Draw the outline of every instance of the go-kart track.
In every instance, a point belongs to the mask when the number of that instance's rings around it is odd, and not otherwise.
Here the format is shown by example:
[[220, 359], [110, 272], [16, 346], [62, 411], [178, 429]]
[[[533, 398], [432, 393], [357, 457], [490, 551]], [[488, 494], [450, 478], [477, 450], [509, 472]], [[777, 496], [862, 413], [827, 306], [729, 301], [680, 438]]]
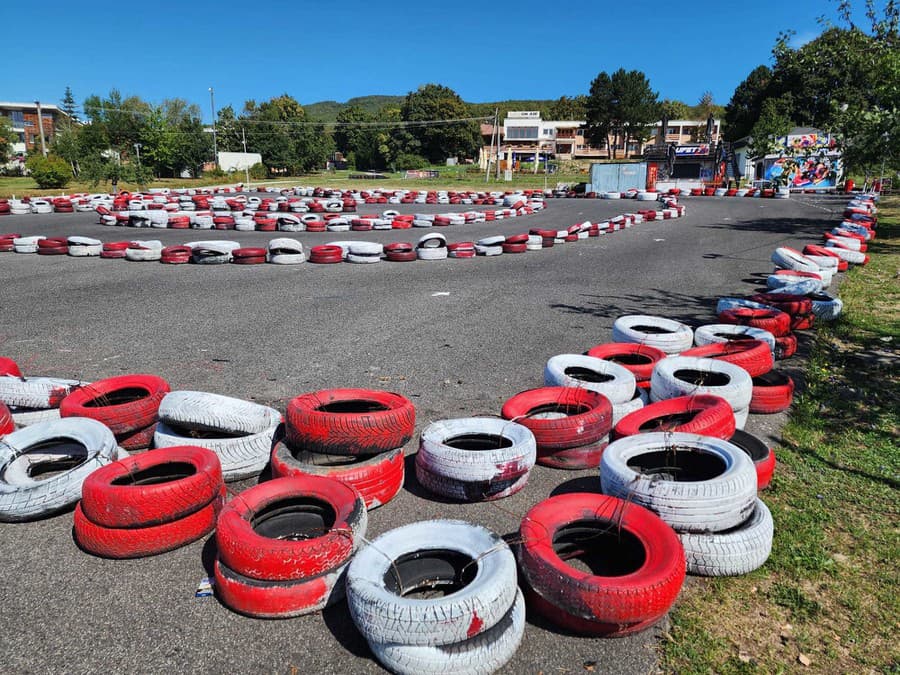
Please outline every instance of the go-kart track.
[[[394, 500], [369, 513], [367, 539], [416, 520], [452, 518], [482, 525], [504, 536], [517, 534], [523, 515], [550, 495], [601, 490], [597, 471], [563, 471], [535, 465], [525, 489], [497, 502], [461, 503], [437, 498], [418, 483], [412, 460], [421, 430], [438, 419], [498, 415], [504, 402], [518, 392], [542, 385], [545, 362], [556, 354], [579, 354], [610, 339], [613, 320], [624, 314], [654, 314], [697, 326], [716, 322], [716, 301], [722, 296], [747, 296], [764, 284], [777, 246], [804, 247], [836, 223], [846, 198], [800, 196], [789, 199], [686, 197], [684, 217], [644, 222], [630, 228], [521, 254], [399, 263], [315, 265], [177, 265], [88, 257], [0, 254], [3, 320], [0, 355], [17, 360], [24, 373], [92, 381], [128, 373], [156, 373], [176, 388], [213, 392], [270, 405], [283, 413], [287, 401], [304, 392], [350, 387], [395, 391], [410, 399], [416, 407], [416, 436], [406, 445], [406, 484]], [[384, 672], [351, 620], [345, 601], [309, 616], [278, 621], [249, 618], [229, 610], [214, 597], [195, 598], [198, 583], [211, 574], [215, 551], [213, 535], [169, 553], [133, 560], [109, 560], [85, 554], [73, 541], [71, 511], [31, 523], [0, 523], [0, 557], [4, 569], [0, 610], [5, 672], [156, 672], [365, 673]], [[664, 626], [614, 640], [574, 636], [529, 613], [522, 644], [502, 673], [651, 672], [656, 664], [654, 644]], [[85, 236], [102, 240], [159, 239], [166, 246], [201, 240], [230, 240], [244, 247], [265, 247], [270, 238], [296, 237], [306, 248], [334, 241], [415, 242], [426, 230], [293, 233], [120, 228], [98, 224], [95, 212], [1, 217], [0, 231], [51, 237]], [[534, 228], [558, 230], [586, 221], [603, 221], [643, 206], [622, 200], [548, 199], [546, 210], [514, 218], [439, 228], [450, 242], [524, 233]], [[778, 416], [751, 415], [746, 429], [777, 445]], [[370, 207], [410, 213], [445, 213], [453, 207], [414, 205]], [[258, 483], [256, 479], [228, 484], [232, 493]], [[796, 374], [797, 359], [779, 362], [779, 369]]]

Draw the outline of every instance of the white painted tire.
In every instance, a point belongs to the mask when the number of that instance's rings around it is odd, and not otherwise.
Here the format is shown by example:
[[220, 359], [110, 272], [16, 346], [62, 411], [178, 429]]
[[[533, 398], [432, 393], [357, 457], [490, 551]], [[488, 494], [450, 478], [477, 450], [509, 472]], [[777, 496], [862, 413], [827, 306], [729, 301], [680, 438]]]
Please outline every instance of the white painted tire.
[[843, 260], [844, 260], [852, 264], [863, 264], [866, 260], [866, 254], [859, 251], [855, 251], [839, 248], [834, 246], [833, 242], [826, 242], [826, 246]]
[[718, 300], [716, 307], [716, 315], [724, 311], [740, 308], [765, 309], [772, 309], [772, 305], [756, 302], [742, 298], [730, 297], [723, 297]]
[[14, 424], [18, 428], [29, 426], [44, 422], [60, 419], [60, 413], [58, 408], [38, 409], [10, 407]]
[[818, 294], [813, 294], [810, 296], [812, 303], [812, 313], [818, 318], [825, 321], [831, 321], [835, 320], [842, 314], [843, 304], [839, 298], [822, 293]]
[[130, 261], [157, 261], [161, 259], [161, 249], [153, 248], [127, 248], [125, 252], [125, 258]]
[[821, 292], [823, 288], [822, 280], [809, 277], [801, 277], [790, 275], [781, 275], [773, 274], [767, 277], [767, 288], [771, 291], [778, 291], [779, 289], [788, 288], [791, 294], [796, 294], [805, 295], [809, 293]]
[[98, 468], [115, 460], [117, 447], [115, 437], [105, 425], [93, 419], [72, 417], [33, 425], [7, 435], [0, 443], [0, 476], [4, 475], [7, 467], [19, 457], [28, 453], [28, 449], [54, 439], [71, 440], [86, 447], [85, 461], [70, 469], [45, 479], [33, 480], [24, 472], [18, 476], [17, 486], [0, 479], [0, 522], [21, 522], [49, 515], [72, 505], [80, 499], [82, 483], [88, 475]]
[[252, 434], [265, 431], [271, 424], [273, 409], [256, 403], [212, 393], [188, 390], [171, 391], [164, 396], [159, 406], [158, 417], [162, 421], [200, 431], [217, 431], [232, 434]]
[[[746, 521], [755, 507], [757, 488], [756, 470], [748, 454], [730, 442], [712, 437], [676, 432], [652, 432], [630, 436], [614, 441], [604, 451], [600, 466], [601, 486], [603, 493], [637, 503], [653, 511], [678, 532], [722, 532], [737, 526]], [[687, 451], [683, 456], [709, 455], [711, 477], [701, 480], [674, 480], [673, 476], [680, 468], [677, 461], [678, 451]], [[643, 455], [649, 462], [662, 461], [659, 472], [648, 468], [644, 473], [632, 467]]]
[[[388, 531], [357, 552], [350, 565], [347, 576], [347, 599], [352, 619], [362, 635], [371, 643], [432, 646], [456, 644], [472, 638], [498, 624], [514, 604], [518, 592], [515, 559], [506, 542], [498, 535], [483, 527], [458, 520], [433, 520], [417, 522]], [[427, 550], [455, 551], [472, 560], [476, 570], [472, 582], [443, 597], [427, 599], [406, 599], [387, 583], [395, 579], [396, 561]]]
[[[545, 386], [579, 387], [600, 393], [606, 396], [612, 404], [620, 404], [631, 400], [635, 394], [636, 382], [634, 375], [626, 368], [611, 361], [579, 354], [564, 354], [551, 357], [546, 364], [544, 371]], [[603, 381], [593, 382], [577, 378], [566, 372], [572, 369], [588, 371], [600, 377]]]
[[417, 257], [420, 260], [425, 260], [430, 261], [447, 259], [448, 255], [448, 249], [444, 247], [428, 248], [420, 247], [416, 249]]
[[757, 499], [752, 513], [748, 519], [738, 526], [725, 532], [711, 533], [682, 533], [678, 535], [684, 548], [688, 573], [703, 576], [734, 576], [746, 574], [762, 566], [767, 560], [771, 552], [774, 530], [774, 524], [770, 511], [762, 501]]
[[383, 245], [375, 242], [361, 241], [357, 241], [349, 244], [348, 249], [348, 255], [351, 254], [361, 256], [380, 256], [383, 252]]
[[475, 244], [476, 255], [493, 256], [501, 255], [503, 252], [501, 246], [485, 246]]
[[649, 403], [649, 396], [647, 388], [635, 387], [635, 391], [632, 397], [628, 400], [622, 403], [612, 404], [612, 428], [625, 416], [642, 408]]
[[771, 258], [772, 262], [778, 267], [785, 269], [789, 269], [806, 272], [818, 272], [818, 266], [796, 250], [786, 247], [779, 247], [772, 253]]
[[58, 407], [58, 402], [74, 389], [85, 384], [79, 381], [54, 378], [40, 377], [22, 378], [8, 375], [0, 377], [0, 401], [10, 406], [29, 408], [44, 409]]
[[[612, 337], [614, 342], [645, 344], [659, 349], [668, 354], [677, 354], [689, 348], [693, 342], [693, 331], [689, 326], [673, 320], [662, 317], [647, 315], [625, 315], [616, 319], [613, 325]], [[645, 326], [649, 328], [667, 331], [661, 333], [642, 330]]]
[[393, 673], [400, 675], [446, 674], [461, 675], [486, 675], [498, 671], [512, 658], [522, 641], [525, 627], [525, 605], [522, 593], [518, 590], [513, 606], [493, 627], [474, 637], [454, 644], [437, 646], [370, 643], [370, 647], [377, 660]]
[[[718, 396], [728, 401], [732, 409], [736, 413], [749, 407], [752, 395], [752, 379], [746, 370], [732, 363], [716, 359], [685, 356], [673, 356], [661, 360], [654, 366], [651, 376], [651, 386], [650, 399], [654, 402], [684, 396], [707, 394]], [[679, 371], [693, 371], [715, 380], [725, 379], [723, 384], [698, 384], [679, 378]]]
[[732, 339], [752, 339], [761, 340], [767, 343], [774, 353], [776, 343], [774, 335], [770, 332], [759, 328], [729, 324], [707, 324], [697, 328], [694, 335], [696, 345], [701, 346], [714, 343], [728, 342]]

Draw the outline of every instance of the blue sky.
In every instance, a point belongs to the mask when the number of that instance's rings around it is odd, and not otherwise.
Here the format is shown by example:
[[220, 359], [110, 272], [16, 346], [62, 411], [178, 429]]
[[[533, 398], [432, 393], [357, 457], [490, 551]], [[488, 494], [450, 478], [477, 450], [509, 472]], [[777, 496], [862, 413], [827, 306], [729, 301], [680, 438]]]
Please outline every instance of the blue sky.
[[717, 103], [727, 103], [734, 88], [757, 65], [770, 62], [770, 50], [780, 30], [794, 29], [800, 42], [819, 34], [818, 16], [834, 16], [834, 0], [762, 0], [746, 3], [696, 1], [683, 3], [649, 2], [645, 0], [561, 4], [528, 0], [512, 3], [470, 2], [434, 3], [342, 1], [333, 3], [276, 1], [253, 4], [202, 0], [159, 0], [131, 5], [101, 0], [84, 3], [45, 0], [40, 4], [41, 22], [18, 23], [20, 34], [7, 43], [0, 73], [0, 100], [59, 102], [68, 84], [80, 104], [90, 93], [104, 94], [114, 87], [156, 103], [167, 97], [180, 97], [199, 104], [209, 118], [209, 86], [214, 88], [217, 109], [231, 103], [238, 111], [247, 99], [263, 100], [287, 92], [303, 103], [373, 94], [403, 94], [429, 81], [450, 86], [469, 102], [522, 98], [548, 98], [586, 93], [597, 72], [622, 68], [643, 70], [660, 96], [696, 103], [704, 91], [711, 90]]

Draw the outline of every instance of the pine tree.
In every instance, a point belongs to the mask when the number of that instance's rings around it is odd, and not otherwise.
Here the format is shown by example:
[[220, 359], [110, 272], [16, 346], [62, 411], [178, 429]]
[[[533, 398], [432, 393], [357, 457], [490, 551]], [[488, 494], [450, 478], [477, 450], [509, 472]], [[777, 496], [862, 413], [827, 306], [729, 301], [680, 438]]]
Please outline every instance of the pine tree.
[[77, 122], [79, 119], [77, 113], [77, 104], [69, 86], [66, 86], [65, 93], [60, 108], [70, 119]]

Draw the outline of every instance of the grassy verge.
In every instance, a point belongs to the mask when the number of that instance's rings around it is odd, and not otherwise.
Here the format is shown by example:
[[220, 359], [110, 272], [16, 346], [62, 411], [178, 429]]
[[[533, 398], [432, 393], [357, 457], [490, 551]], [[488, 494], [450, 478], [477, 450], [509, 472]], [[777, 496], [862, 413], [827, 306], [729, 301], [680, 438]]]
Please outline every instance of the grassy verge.
[[870, 245], [871, 264], [852, 270], [839, 289], [845, 307], [842, 319], [829, 326], [817, 325], [817, 339], [807, 364], [805, 390], [797, 397], [780, 446], [776, 448], [778, 462], [773, 487], [762, 495], [775, 519], [775, 540], [772, 556], [763, 568], [745, 577], [697, 581], [686, 588], [673, 614], [671, 631], [662, 645], [662, 666], [667, 673], [773, 673], [805, 671], [827, 673], [900, 673], [900, 643], [897, 639], [900, 610], [900, 529], [900, 400], [898, 360], [900, 334], [900, 197], [882, 200], [877, 238]]

